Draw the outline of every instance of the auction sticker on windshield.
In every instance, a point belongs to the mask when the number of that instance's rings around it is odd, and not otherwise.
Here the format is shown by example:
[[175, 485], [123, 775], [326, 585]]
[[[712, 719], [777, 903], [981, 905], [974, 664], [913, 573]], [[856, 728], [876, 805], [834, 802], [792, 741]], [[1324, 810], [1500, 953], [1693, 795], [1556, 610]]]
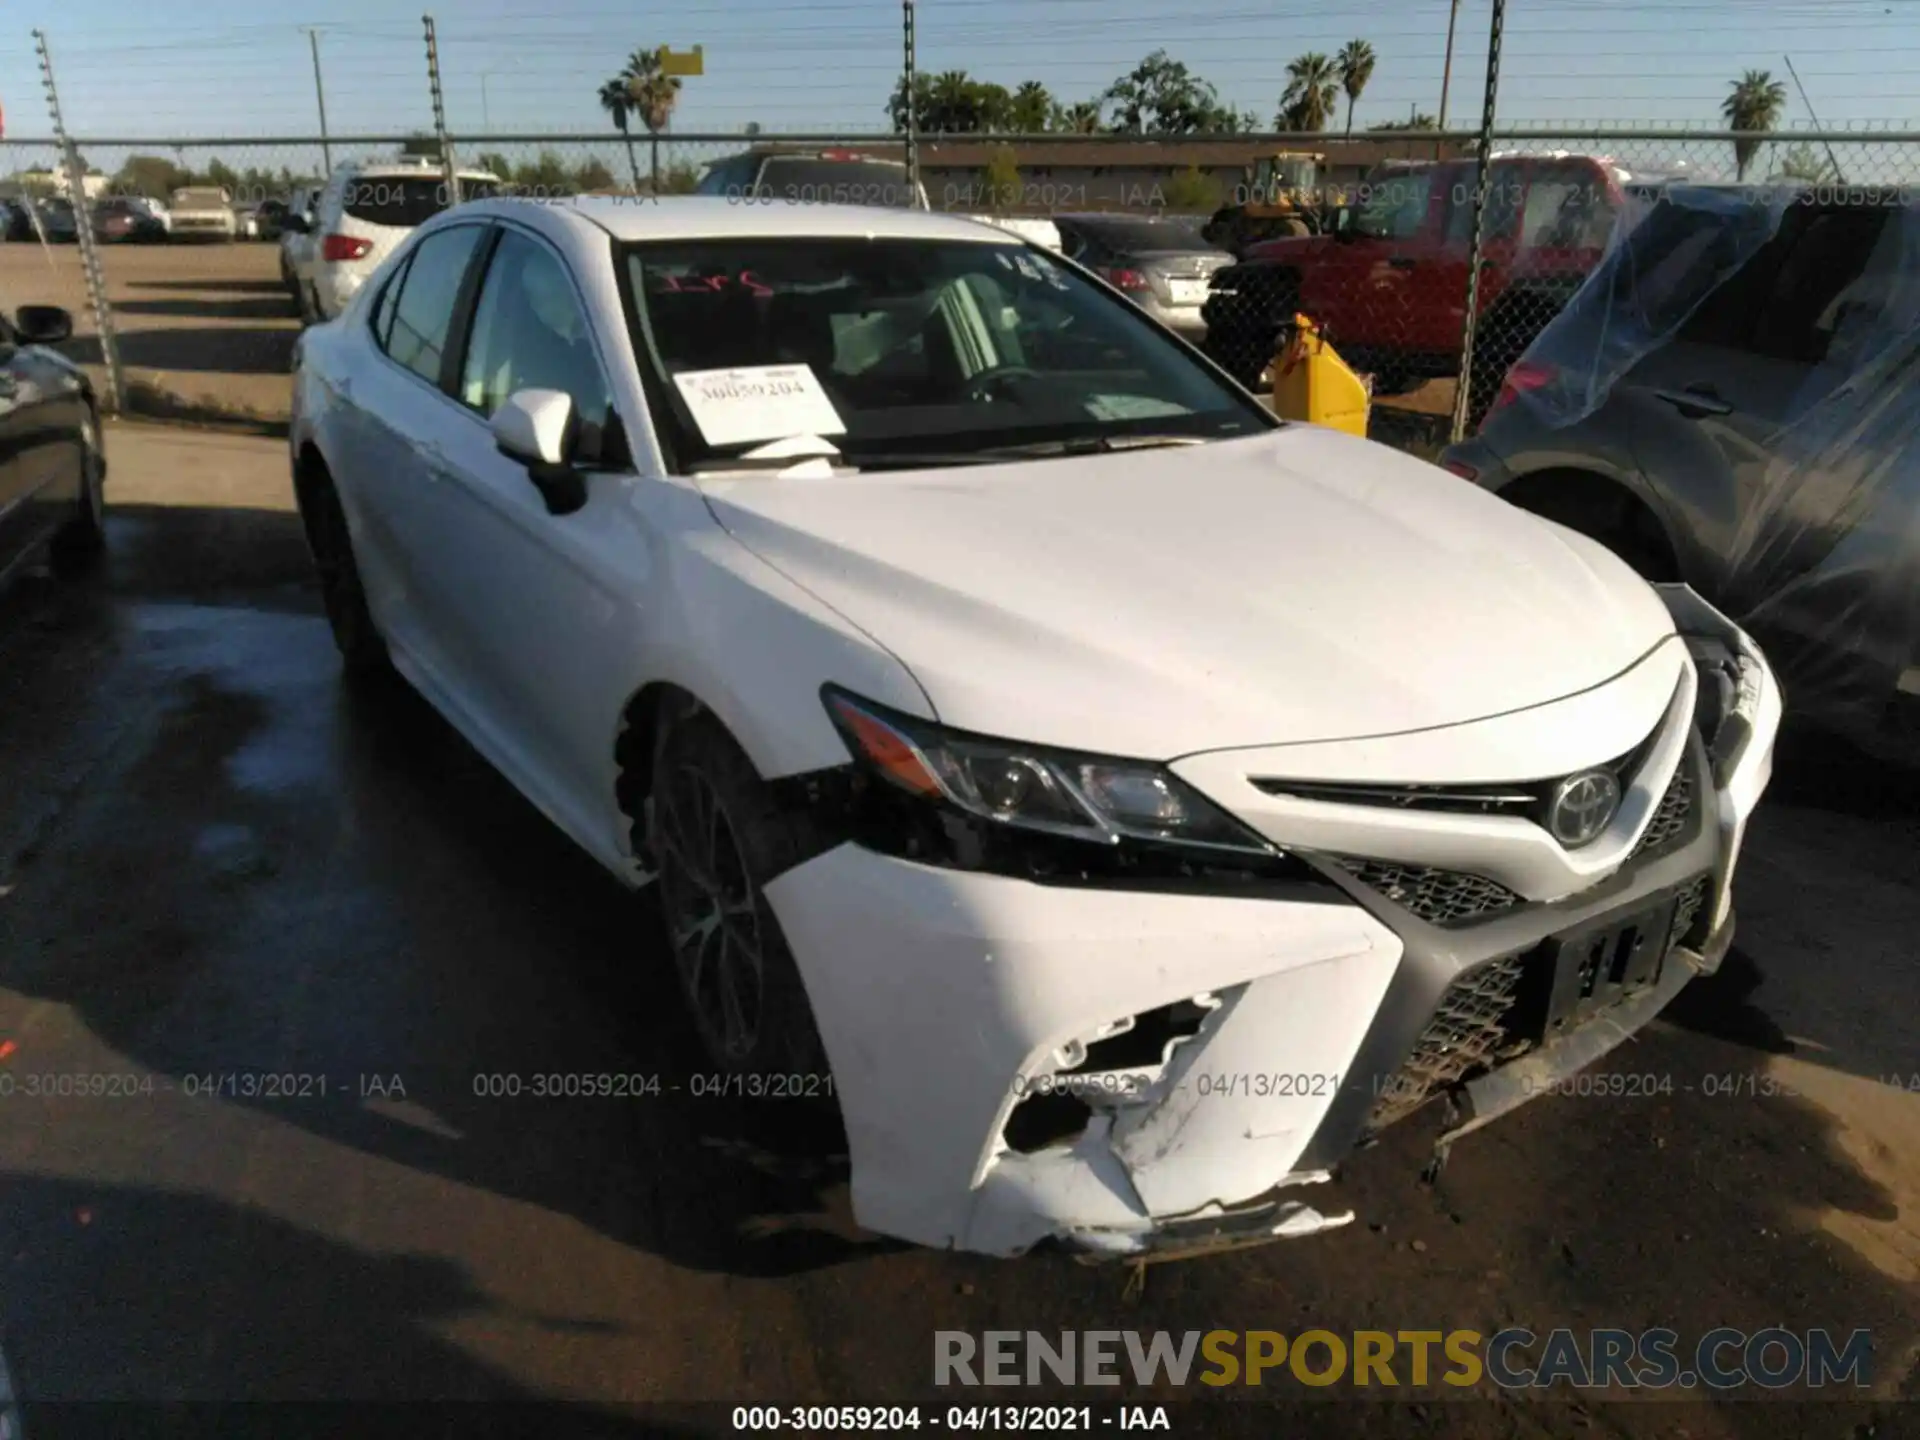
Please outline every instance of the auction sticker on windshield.
[[846, 426], [809, 365], [803, 364], [683, 372], [673, 376], [705, 441], [714, 446], [787, 438], [796, 435], [844, 435]]

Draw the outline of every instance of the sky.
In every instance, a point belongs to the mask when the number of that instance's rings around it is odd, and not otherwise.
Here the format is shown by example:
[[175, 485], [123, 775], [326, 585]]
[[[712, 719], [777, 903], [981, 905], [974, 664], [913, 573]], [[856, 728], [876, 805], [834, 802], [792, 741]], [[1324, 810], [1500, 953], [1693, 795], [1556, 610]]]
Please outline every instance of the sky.
[[[46, 30], [69, 132], [77, 136], [306, 136], [318, 130], [307, 26], [319, 27], [329, 123], [334, 134], [403, 134], [432, 125], [419, 5], [379, 0], [206, 0], [185, 6], [142, 0], [30, 0], [6, 5], [0, 37], [0, 96], [10, 140], [51, 133], [30, 30]], [[767, 130], [883, 132], [885, 101], [901, 70], [901, 4], [895, 0], [425, 0], [435, 9], [448, 124], [453, 133], [607, 133], [594, 93], [634, 47], [702, 45], [708, 73], [686, 82], [674, 132], [737, 132], [753, 121]], [[1509, 0], [1498, 113], [1503, 123], [1711, 125], [1731, 79], [1748, 68], [1767, 69], [1789, 86], [1788, 124], [1810, 118], [1781, 57], [1791, 55], [1818, 119], [1829, 126], [1920, 127], [1920, 0]], [[1379, 64], [1355, 111], [1356, 127], [1439, 107], [1449, 0], [1364, 0], [1352, 6], [1290, 0], [916, 0], [919, 68], [934, 72], [955, 68], [1010, 85], [1037, 79], [1062, 99], [1090, 98], [1158, 47], [1218, 86], [1224, 100], [1272, 116], [1289, 57], [1363, 37], [1375, 47]], [[1449, 119], [1456, 126], [1477, 123], [1483, 100], [1491, 0], [1461, 0]]]

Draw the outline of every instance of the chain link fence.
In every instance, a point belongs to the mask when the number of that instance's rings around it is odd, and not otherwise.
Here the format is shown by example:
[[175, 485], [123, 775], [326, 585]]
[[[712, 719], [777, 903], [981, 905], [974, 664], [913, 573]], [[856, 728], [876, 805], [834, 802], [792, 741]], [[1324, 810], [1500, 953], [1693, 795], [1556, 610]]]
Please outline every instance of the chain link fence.
[[[1310, 316], [1347, 362], [1373, 379], [1377, 436], [1428, 455], [1485, 413], [1514, 362], [1600, 260], [1621, 217], [1664, 182], [1910, 187], [1920, 185], [1920, 135], [1885, 132], [1788, 132], [1769, 136], [1620, 129], [1494, 132], [1483, 182], [1477, 133], [1186, 137], [1044, 135], [1029, 137], [843, 135], [416, 135], [249, 140], [75, 139], [86, 203], [75, 205], [65, 153], [53, 140], [0, 140], [0, 198], [6, 201], [0, 265], [11, 303], [60, 303], [76, 315], [75, 358], [105, 368], [76, 237], [81, 223], [92, 227], [130, 407], [280, 422], [285, 419], [291, 350], [302, 323], [299, 236], [282, 237], [277, 219], [344, 163], [414, 160], [431, 174], [452, 167], [505, 193], [547, 198], [585, 194], [661, 195], [692, 192], [704, 176], [751, 180], [768, 156], [783, 156], [800, 183], [791, 200], [848, 198], [829, 185], [808, 186], [803, 157], [863, 157], [910, 165], [932, 209], [1002, 218], [1118, 215], [1157, 221], [1167, 249], [1231, 251], [1188, 318], [1204, 349], [1243, 384], [1260, 391], [1298, 313]], [[234, 224], [195, 231], [165, 211], [181, 191], [224, 189]]]

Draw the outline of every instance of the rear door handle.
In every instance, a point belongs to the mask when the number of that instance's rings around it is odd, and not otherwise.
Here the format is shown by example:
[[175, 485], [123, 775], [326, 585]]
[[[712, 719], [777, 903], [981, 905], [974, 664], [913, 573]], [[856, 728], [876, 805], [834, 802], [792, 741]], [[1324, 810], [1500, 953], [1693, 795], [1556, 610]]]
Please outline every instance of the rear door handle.
[[1725, 415], [1731, 412], [1732, 406], [1718, 396], [1709, 384], [1681, 389], [1657, 389], [1652, 392], [1657, 398], [1673, 406], [1688, 418], [1700, 418]]

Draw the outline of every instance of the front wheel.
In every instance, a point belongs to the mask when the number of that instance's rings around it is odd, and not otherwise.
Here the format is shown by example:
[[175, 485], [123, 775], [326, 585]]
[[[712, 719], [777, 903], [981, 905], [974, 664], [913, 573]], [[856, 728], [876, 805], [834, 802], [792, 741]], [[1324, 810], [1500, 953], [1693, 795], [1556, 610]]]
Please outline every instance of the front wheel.
[[56, 568], [64, 572], [79, 572], [96, 562], [106, 547], [104, 481], [105, 461], [96, 417], [89, 411], [81, 425], [77, 440], [80, 450], [80, 491], [74, 514], [55, 535], [51, 549]]
[[731, 1074], [826, 1076], [825, 1055], [799, 969], [764, 894], [764, 885], [818, 849], [810, 818], [780, 804], [732, 737], [710, 713], [698, 712], [668, 725], [657, 749], [649, 830], [669, 948], [696, 1033], [711, 1063]]
[[343, 508], [331, 483], [323, 480], [313, 484], [308, 501], [308, 533], [327, 618], [345, 669], [351, 677], [371, 677], [391, 672], [390, 656], [368, 607]]

